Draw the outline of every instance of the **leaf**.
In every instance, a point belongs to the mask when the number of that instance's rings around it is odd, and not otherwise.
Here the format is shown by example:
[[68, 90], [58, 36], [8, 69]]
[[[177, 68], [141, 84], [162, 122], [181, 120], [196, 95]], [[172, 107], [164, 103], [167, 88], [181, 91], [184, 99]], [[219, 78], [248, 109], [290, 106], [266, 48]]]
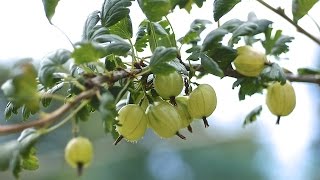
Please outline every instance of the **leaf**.
[[148, 22], [149, 21], [145, 20], [143, 21], [142, 21], [139, 25], [136, 37], [135, 44], [134, 43], [135, 48], [138, 52], [142, 52], [145, 50], [143, 49], [147, 47], [148, 40], [149, 42], [148, 35], [148, 31], [147, 33], [148, 26]]
[[170, 13], [171, 5], [170, 0], [138, 0], [139, 5], [141, 9], [148, 19], [149, 20], [155, 22], [156, 22], [161, 20], [163, 16], [165, 16]]
[[187, 44], [191, 43], [192, 44], [196, 43], [201, 40], [200, 35], [203, 30], [205, 30], [207, 24], [211, 24], [211, 22], [207, 20], [195, 19], [191, 24], [190, 29], [187, 34], [178, 40], [179, 42], [183, 44]]
[[187, 59], [188, 60], [196, 61], [199, 60], [201, 52], [201, 46], [197, 45], [195, 45], [193, 46], [187, 50], [186, 49], [186, 53], [190, 53], [192, 54], [188, 56]]
[[239, 100], [244, 100], [246, 95], [248, 95], [250, 96], [256, 93], [261, 93], [263, 89], [263, 85], [262, 81], [258, 78], [239, 78], [234, 82], [232, 87], [233, 89], [236, 87], [240, 86], [240, 88], [238, 94]]
[[82, 64], [86, 63], [95, 62], [97, 61], [105, 55], [105, 49], [99, 44], [91, 42], [82, 42], [78, 44], [78, 45], [74, 50], [71, 55], [72, 59], [73, 57], [76, 64]]
[[132, 31], [132, 24], [130, 16], [127, 16], [119, 21], [115, 24], [110, 27], [109, 30], [110, 33], [113, 34], [120, 36], [122, 38], [127, 39], [131, 39], [132, 37], [133, 32]]
[[222, 71], [217, 63], [212, 59], [205, 54], [201, 54], [200, 56], [201, 60], [201, 64], [204, 69], [206, 72], [214, 75], [219, 77], [223, 77], [224, 75], [223, 71]]
[[4, 144], [0, 144], [0, 170], [3, 171], [10, 169], [15, 177], [19, 178], [20, 173], [23, 169], [28, 170], [36, 170], [39, 166], [37, 157], [35, 156], [36, 152], [34, 145], [36, 142], [41, 136], [39, 132], [32, 128], [28, 128], [30, 129], [25, 129], [21, 134], [17, 140], [13, 140], [8, 142]]
[[130, 7], [132, 3], [130, 2], [133, 0], [105, 0], [102, 6], [101, 17], [101, 22], [102, 26], [106, 27], [110, 27], [118, 22], [124, 18], [128, 17], [130, 11], [128, 7]]
[[223, 16], [229, 12], [233, 7], [241, 1], [242, 0], [214, 0], [214, 10], [213, 8], [214, 19], [216, 22]]
[[156, 48], [161, 46], [166, 47], [176, 47], [175, 40], [174, 36], [173, 39], [170, 36], [170, 35], [164, 28], [160, 23], [149, 22], [147, 31], [148, 33], [148, 38], [151, 51], [153, 52]]
[[5, 82], [1, 87], [5, 96], [10, 101], [16, 106], [20, 106], [25, 105], [28, 110], [33, 113], [37, 112], [40, 108], [39, 103], [40, 98], [37, 89], [37, 84], [36, 77], [37, 79], [37, 74], [36, 70], [34, 66], [28, 62], [27, 62], [22, 61], [17, 64], [16, 64], [14, 69], [13, 70], [13, 77]]
[[189, 14], [191, 10], [192, 9], [192, 5], [195, 4], [200, 8], [202, 7], [204, 1], [205, 3], [205, 0], [169, 0], [171, 1], [172, 9], [172, 10], [177, 6], [179, 6], [180, 9], [185, 9]]
[[309, 11], [319, 0], [292, 0], [292, 8], [293, 20], [296, 24], [298, 21], [298, 20], [305, 16]]
[[85, 106], [78, 111], [75, 116], [75, 119], [77, 122], [82, 121], [84, 122], [89, 120], [89, 119], [91, 112], [91, 107], [87, 105]]
[[153, 72], [155, 74], [160, 74], [172, 72], [175, 70], [174, 67], [171, 66], [167, 63], [170, 61], [174, 60], [177, 56], [177, 52], [176, 48], [166, 48], [161, 46], [156, 48], [150, 60], [150, 65], [149, 65], [151, 72]]
[[285, 84], [286, 80], [286, 76], [281, 67], [276, 63], [272, 63], [272, 65], [265, 68], [263, 70], [261, 73], [261, 77], [269, 81], [277, 81], [281, 82], [282, 85]]
[[112, 54], [122, 56], [122, 55], [126, 55], [129, 50], [131, 49], [131, 45], [119, 36], [110, 34], [103, 34], [105, 35], [96, 36], [94, 40], [99, 43], [100, 43], [100, 46], [103, 46], [104, 52], [104, 56]]
[[106, 133], [112, 132], [112, 126], [116, 125], [115, 124], [115, 119], [117, 115], [116, 107], [115, 102], [114, 96], [108, 91], [105, 91], [101, 96], [99, 110], [101, 114], [103, 123], [104, 129]]
[[266, 51], [266, 54], [277, 56], [278, 56], [283, 53], [285, 53], [289, 51], [289, 47], [288, 47], [287, 43], [292, 42], [292, 41], [294, 38], [289, 36], [283, 35], [281, 30], [277, 30], [275, 34], [273, 36], [272, 33], [273, 28], [268, 28], [265, 32], [265, 40], [261, 42]]
[[23, 156], [22, 163], [21, 165], [23, 169], [28, 170], [37, 170], [39, 167], [39, 161], [37, 157], [36, 156], [36, 148], [32, 147], [28, 153], [28, 154]]
[[61, 79], [55, 77], [55, 73], [61, 72], [64, 71], [63, 65], [71, 58], [71, 52], [67, 50], [61, 49], [58, 50], [51, 54], [46, 57], [41, 61], [38, 74], [40, 83], [46, 88], [49, 88], [54, 86], [56, 82], [57, 82]]
[[46, 91], [41, 99], [42, 104], [44, 107], [48, 107], [50, 105], [52, 98], [48, 97], [45, 96], [50, 95], [51, 95], [55, 93], [62, 88], [63, 88], [64, 84], [64, 82], [60, 82], [62, 83], [59, 83], [55, 85], [51, 88]]
[[257, 116], [259, 116], [262, 110], [262, 105], [259, 105], [259, 106], [255, 108], [246, 116], [242, 126], [244, 128], [245, 126], [254, 122], [257, 120]]
[[316, 69], [306, 68], [300, 68], [297, 70], [299, 75], [320, 75], [320, 69]]
[[8, 102], [6, 106], [4, 111], [5, 119], [9, 119], [11, 117], [12, 113], [17, 114], [18, 112], [17, 113], [18, 108], [21, 108], [16, 106], [11, 102]]
[[221, 42], [224, 36], [229, 33], [227, 30], [218, 28], [210, 32], [205, 38], [202, 45], [202, 52], [206, 51], [211, 50], [220, 46], [221, 46]]
[[105, 68], [109, 71], [116, 70], [114, 69], [121, 68], [126, 68], [125, 64], [122, 62], [121, 58], [112, 54], [107, 56], [106, 55], [105, 62]]
[[188, 74], [188, 72], [186, 68], [183, 64], [181, 64], [178, 58], [175, 58], [175, 59], [171, 61], [170, 60], [168, 64], [173, 67], [178, 71], [183, 73], [184, 74]]
[[228, 68], [237, 56], [237, 50], [234, 49], [228, 46], [219, 46], [207, 52], [207, 55], [211, 58], [217, 63], [218, 63], [219, 67], [224, 70]]
[[83, 30], [82, 39], [85, 40], [90, 40], [90, 36], [93, 32], [95, 30], [94, 28], [100, 20], [99, 11], [95, 11], [91, 13], [90, 13], [86, 20]]
[[42, 1], [44, 8], [46, 16], [50, 24], [52, 24], [51, 20], [55, 13], [56, 6], [58, 5], [59, 0], [42, 0]]
[[223, 29], [224, 29], [231, 33], [235, 31], [238, 27], [242, 25], [244, 22], [238, 19], [233, 19], [229, 20], [224, 23], [218, 28]]
[[229, 44], [230, 45], [237, 43], [240, 39], [239, 37], [242, 36], [250, 36], [255, 35], [256, 30], [257, 32], [258, 26], [256, 23], [252, 22], [245, 22], [241, 24], [238, 28], [233, 31], [233, 34], [231, 40]]

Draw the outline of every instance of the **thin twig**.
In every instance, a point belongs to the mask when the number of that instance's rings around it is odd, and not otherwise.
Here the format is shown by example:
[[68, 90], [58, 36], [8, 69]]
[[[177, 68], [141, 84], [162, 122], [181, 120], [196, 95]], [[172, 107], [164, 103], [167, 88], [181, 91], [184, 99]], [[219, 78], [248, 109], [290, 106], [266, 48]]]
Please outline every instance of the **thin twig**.
[[320, 45], [320, 39], [317, 38], [296, 23], [286, 15], [283, 11], [284, 10], [279, 9], [275, 9], [275, 8], [269, 5], [269, 4], [262, 0], [257, 0], [258, 2], [267, 8], [279, 15], [294, 26], [296, 27], [297, 31], [305, 35], [311, 39], [319, 45]]
[[45, 116], [36, 120], [30, 121], [26, 123], [22, 123], [6, 125], [0, 125], [0, 135], [2, 135], [20, 132], [24, 130], [25, 129], [32, 127], [39, 128], [47, 126], [51, 124], [56, 121], [60, 120], [65, 114], [81, 102], [82, 100], [89, 99], [95, 95], [99, 89], [94, 87], [100, 86], [103, 83], [107, 82], [109, 83], [113, 83], [123, 78], [125, 78], [134, 74], [140, 73], [142, 70], [140, 69], [138, 70], [133, 70], [129, 72], [125, 70], [114, 71], [109, 75], [108, 76], [104, 75], [95, 77], [91, 79], [92, 83], [95, 85], [92, 89], [86, 90], [81, 93], [65, 104], [61, 106], [61, 107], [50, 113], [45, 115]]
[[80, 94], [73, 99], [75, 100], [70, 101], [54, 111], [49, 114], [45, 115], [44, 117], [37, 120], [26, 122], [28, 123], [22, 123], [10, 125], [1, 125], [0, 128], [0, 134], [7, 134], [19, 132], [31, 127], [36, 127], [38, 128], [50, 125], [50, 124], [59, 119], [67, 112], [70, 110], [80, 102], [84, 99], [87, 99], [91, 97], [95, 94], [97, 90], [95, 89], [90, 89], [92, 90], [85, 91]]

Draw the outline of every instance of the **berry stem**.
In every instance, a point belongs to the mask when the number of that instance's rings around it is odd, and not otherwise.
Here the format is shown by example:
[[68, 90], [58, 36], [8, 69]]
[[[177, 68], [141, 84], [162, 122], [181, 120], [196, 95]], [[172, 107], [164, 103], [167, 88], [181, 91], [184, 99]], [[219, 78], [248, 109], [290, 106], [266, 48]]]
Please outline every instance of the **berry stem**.
[[281, 116], [277, 116], [276, 126], [277, 125], [281, 124], [280, 123], [280, 120]]
[[177, 106], [176, 99], [175, 101], [175, 96], [171, 96], [170, 99], [170, 103], [175, 106]]
[[82, 162], [78, 162], [77, 165], [77, 175], [80, 176], [82, 175], [83, 171], [83, 167], [84, 167]]
[[188, 125], [187, 128], [190, 133], [194, 132], [193, 131], [191, 125]]
[[115, 140], [116, 141], [112, 144], [117, 145], [124, 137], [122, 135], [118, 135], [120, 136]]
[[208, 128], [209, 126], [209, 124], [206, 117], [204, 117], [206, 116], [202, 117], [202, 119], [204, 123], [205, 128]]
[[182, 139], [185, 140], [186, 140], [186, 137], [181, 134], [178, 132], [175, 134]]

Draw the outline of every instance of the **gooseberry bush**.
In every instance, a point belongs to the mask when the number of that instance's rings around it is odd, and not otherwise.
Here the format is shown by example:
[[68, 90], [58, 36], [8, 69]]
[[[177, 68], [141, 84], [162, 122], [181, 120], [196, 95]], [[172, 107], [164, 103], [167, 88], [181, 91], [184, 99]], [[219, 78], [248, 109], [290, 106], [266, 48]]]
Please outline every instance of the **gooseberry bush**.
[[[5, 119], [9, 120], [15, 114], [21, 115], [22, 119], [19, 124], [0, 125], [1, 136], [21, 132], [19, 139], [0, 144], [0, 170], [10, 170], [17, 179], [21, 170], [36, 170], [39, 166], [35, 145], [45, 135], [54, 131], [67, 123], [71, 123], [74, 136], [66, 146], [65, 151], [66, 162], [78, 170], [80, 176], [83, 169], [89, 165], [94, 155], [94, 149], [89, 139], [81, 136], [77, 126], [90, 120], [90, 114], [99, 113], [102, 118], [94, 123], [100, 123], [106, 133], [113, 134], [115, 146], [124, 139], [130, 142], [140, 141], [149, 127], [155, 134], [164, 139], [175, 137], [188, 138], [179, 131], [185, 127], [192, 133], [192, 124], [196, 120], [203, 120], [205, 128], [211, 124], [208, 119], [219, 104], [218, 98], [223, 94], [216, 94], [214, 84], [201, 84], [198, 80], [209, 74], [220, 77], [222, 82], [225, 77], [234, 78], [233, 88], [237, 87], [240, 101], [254, 94], [266, 92], [266, 106], [278, 118], [276, 122], [280, 123], [280, 117], [289, 115], [294, 109], [296, 101], [296, 94], [290, 82], [304, 82], [320, 84], [320, 70], [301, 67], [297, 72], [289, 72], [279, 65], [280, 55], [289, 52], [289, 45], [294, 39], [281, 30], [272, 28], [273, 22], [267, 19], [260, 19], [250, 12], [246, 21], [235, 18], [224, 21], [219, 20], [236, 6], [241, 0], [212, 0], [213, 16], [208, 14], [208, 19], [195, 19], [190, 26], [190, 30], [184, 35], [176, 35], [168, 15], [182, 8], [190, 13], [195, 6], [201, 8], [206, 0], [105, 0], [100, 9], [92, 12], [84, 23], [82, 39], [72, 44], [73, 50], [59, 49], [44, 58], [37, 69], [30, 61], [20, 61], [13, 67], [10, 78], [0, 86], [8, 102], [4, 110]], [[288, 15], [285, 9], [273, 7], [263, 0], [256, 1], [286, 20], [309, 39], [320, 45], [320, 39], [316, 37], [300, 26], [299, 22], [318, 1], [314, 0], [292, 0], [292, 14]], [[53, 25], [52, 18], [60, 0], [43, 0], [44, 11], [49, 23]], [[131, 3], [138, 3], [141, 11], [145, 14], [145, 19], [139, 24], [132, 24], [130, 9]], [[262, 105], [249, 112], [244, 118], [244, 125], [254, 122], [262, 109]], [[62, 101], [62, 105], [51, 112], [45, 111], [52, 106], [52, 101]], [[209, 33], [203, 34], [208, 24], [217, 23], [217, 28], [211, 29]], [[138, 28], [138, 32], [133, 32], [133, 26]]]

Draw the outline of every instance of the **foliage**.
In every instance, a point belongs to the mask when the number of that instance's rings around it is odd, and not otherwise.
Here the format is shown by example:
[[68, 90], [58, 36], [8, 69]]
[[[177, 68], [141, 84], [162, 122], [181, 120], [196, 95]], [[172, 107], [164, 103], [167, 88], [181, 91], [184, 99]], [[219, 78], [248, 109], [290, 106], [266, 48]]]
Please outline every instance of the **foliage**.
[[[116, 145], [121, 139], [115, 127], [121, 127], [117, 119], [119, 109], [127, 104], [137, 104], [157, 115], [153, 118], [153, 123], [157, 124], [155, 131], [160, 132], [167, 132], [173, 127], [170, 137], [175, 134], [184, 139], [176, 129], [181, 126], [175, 121], [162, 123], [162, 116], [171, 119], [157, 103], [164, 101], [155, 91], [153, 81], [153, 75], [166, 75], [175, 71], [181, 73], [184, 81], [184, 95], [188, 96], [199, 84], [197, 80], [208, 74], [221, 78], [230, 77], [234, 78], [233, 89], [238, 89], [239, 100], [244, 100], [250, 96], [264, 91], [270, 83], [276, 81], [285, 84], [287, 80], [294, 81], [319, 83], [320, 70], [300, 67], [295, 78], [279, 65], [281, 55], [290, 51], [290, 44], [295, 38], [283, 34], [282, 29], [273, 29], [273, 22], [267, 19], [258, 19], [254, 13], [249, 13], [247, 20], [231, 19], [221, 21], [241, 0], [213, 0], [213, 19], [195, 19], [186, 34], [181, 37], [175, 33], [171, 23], [167, 16], [180, 8], [190, 13], [194, 6], [201, 8], [206, 0], [140, 0], [136, 2], [132, 0], [105, 0], [100, 9], [89, 14], [84, 24], [82, 39], [72, 44], [73, 50], [60, 49], [43, 58], [38, 69], [28, 60], [20, 61], [11, 71], [11, 75], [1, 87], [8, 103], [4, 111], [5, 119], [10, 119], [12, 115], [22, 113], [24, 123], [13, 125], [0, 125], [0, 134], [22, 132], [20, 138], [1, 144], [0, 161], [0, 170], [11, 170], [17, 179], [22, 170], [35, 170], [39, 166], [34, 144], [44, 135], [53, 131], [67, 122], [72, 121], [72, 130], [77, 137], [77, 124], [90, 120], [90, 114], [97, 111], [101, 116], [101, 125], [106, 134], [111, 134], [116, 140]], [[234, 68], [233, 62], [238, 55], [237, 47], [245, 45], [262, 48], [268, 60], [265, 64], [261, 73], [253, 77], [249, 77], [239, 74]], [[263, 5], [283, 17], [290, 23], [297, 27], [299, 31], [320, 45], [320, 40], [303, 29], [298, 23], [318, 1], [314, 0], [292, 0], [292, 19], [285, 15], [284, 10], [280, 8], [276, 9], [261, 0], [257, 0]], [[59, 0], [43, 0], [45, 15], [51, 25]], [[138, 3], [141, 10], [147, 18], [138, 24], [133, 24], [130, 9], [132, 3]], [[253, 123], [262, 110], [262, 106], [258, 106], [250, 112], [244, 119], [243, 126]], [[51, 100], [62, 101], [63, 105], [52, 112], [43, 113], [46, 109], [51, 107]], [[180, 117], [176, 110], [174, 100], [170, 97], [171, 104], [164, 102], [172, 115]], [[208, 34], [203, 34], [208, 25], [218, 22], [219, 26], [210, 30]], [[39, 114], [39, 119], [30, 121], [30, 115]], [[206, 110], [207, 99], [202, 96], [202, 103]], [[207, 113], [202, 117], [205, 122], [205, 127], [209, 126], [205, 118], [209, 115]], [[137, 32], [133, 32], [133, 25], [138, 27]], [[198, 99], [192, 100], [196, 105]], [[185, 113], [191, 112], [186, 108]], [[191, 125], [187, 127], [191, 132]], [[133, 130], [137, 127], [128, 127]], [[186, 46], [187, 50], [182, 52]]]

